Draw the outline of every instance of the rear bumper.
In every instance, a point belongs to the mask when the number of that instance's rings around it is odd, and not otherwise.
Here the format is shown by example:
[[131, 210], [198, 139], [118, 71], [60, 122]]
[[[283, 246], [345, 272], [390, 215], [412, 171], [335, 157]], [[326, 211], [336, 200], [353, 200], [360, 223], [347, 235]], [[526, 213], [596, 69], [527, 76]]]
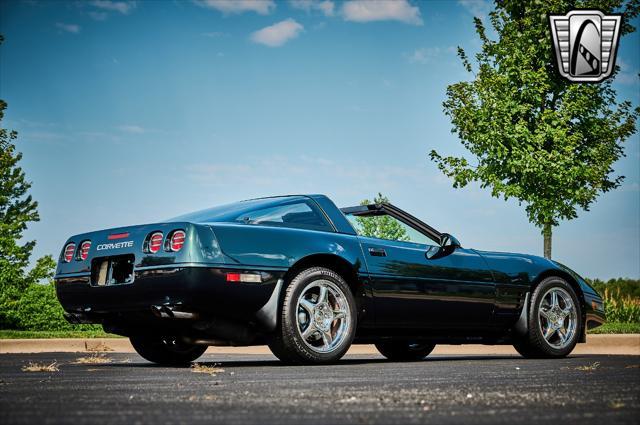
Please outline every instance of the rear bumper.
[[[229, 319], [245, 321], [254, 319], [256, 312], [260, 311], [269, 301], [279, 280], [284, 276], [285, 271], [236, 269], [187, 265], [175, 265], [134, 270], [135, 276], [132, 283], [107, 286], [92, 286], [90, 273], [79, 273], [71, 275], [57, 275], [55, 279], [58, 299], [71, 319], [75, 318], [86, 323], [104, 323], [116, 317], [122, 317], [139, 313], [152, 313], [159, 306], [166, 306], [173, 309], [192, 312], [201, 317], [221, 317]], [[226, 277], [227, 272], [259, 272], [262, 276], [262, 283], [249, 283], [227, 282]]]

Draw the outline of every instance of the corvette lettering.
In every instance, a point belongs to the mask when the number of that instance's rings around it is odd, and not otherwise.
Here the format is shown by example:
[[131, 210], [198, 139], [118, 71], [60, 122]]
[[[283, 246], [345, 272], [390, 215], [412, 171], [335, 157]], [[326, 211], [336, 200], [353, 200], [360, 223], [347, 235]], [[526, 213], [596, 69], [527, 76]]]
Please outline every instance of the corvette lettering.
[[96, 249], [97, 251], [104, 250], [116, 249], [133, 247], [134, 242], [132, 241], [122, 241], [124, 242], [113, 243], [109, 243], [97, 245]]

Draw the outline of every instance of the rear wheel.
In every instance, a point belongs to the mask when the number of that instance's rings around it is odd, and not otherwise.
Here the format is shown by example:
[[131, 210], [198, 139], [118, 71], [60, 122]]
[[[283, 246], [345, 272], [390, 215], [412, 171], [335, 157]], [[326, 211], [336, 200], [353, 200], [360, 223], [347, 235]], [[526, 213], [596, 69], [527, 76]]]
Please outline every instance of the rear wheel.
[[528, 328], [528, 333], [514, 344], [514, 348], [524, 357], [533, 358], [558, 358], [567, 356], [574, 348], [582, 331], [582, 324], [580, 304], [574, 290], [564, 279], [557, 277], [549, 277], [541, 282], [535, 290], [529, 307]]
[[330, 363], [339, 360], [349, 348], [355, 334], [356, 322], [356, 305], [352, 294], [347, 284], [341, 276], [332, 270], [321, 267], [313, 267], [300, 272], [286, 288], [281, 308], [281, 315], [277, 328], [269, 341], [269, 346], [274, 355], [286, 363], [300, 364], [304, 363], [313, 364]]
[[147, 360], [158, 364], [175, 366], [186, 365], [200, 357], [206, 351], [207, 346], [187, 344], [174, 337], [143, 337], [137, 336], [130, 338], [131, 343], [138, 354]]
[[375, 344], [376, 347], [381, 354], [388, 359], [394, 361], [417, 361], [422, 360], [428, 356], [432, 352], [435, 347], [435, 344], [425, 343], [413, 343], [406, 341], [394, 341], [390, 342], [380, 342]]

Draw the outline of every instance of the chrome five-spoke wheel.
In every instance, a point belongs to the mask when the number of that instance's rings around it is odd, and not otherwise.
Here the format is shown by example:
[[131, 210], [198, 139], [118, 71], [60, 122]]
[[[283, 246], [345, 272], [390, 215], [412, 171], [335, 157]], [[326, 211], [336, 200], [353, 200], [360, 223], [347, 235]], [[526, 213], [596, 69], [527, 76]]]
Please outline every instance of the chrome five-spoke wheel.
[[576, 309], [571, 296], [566, 290], [558, 287], [550, 288], [543, 296], [538, 311], [538, 322], [542, 335], [549, 345], [556, 349], [562, 349], [571, 343], [576, 332], [578, 319]]
[[297, 302], [297, 329], [304, 343], [312, 350], [319, 353], [331, 352], [341, 345], [350, 328], [350, 308], [344, 293], [336, 284], [328, 280], [317, 280], [308, 284], [299, 295]]
[[308, 268], [299, 272], [286, 287], [282, 302], [280, 319], [276, 329], [268, 339], [269, 346], [274, 355], [286, 363], [295, 364], [325, 364], [337, 361], [347, 352], [355, 335], [357, 324], [357, 308], [351, 289], [343, 277], [334, 270], [319, 266]]
[[514, 348], [525, 357], [532, 358], [557, 358], [567, 356], [583, 336], [584, 320], [579, 299], [573, 287], [563, 278], [556, 276], [552, 276], [545, 279], [538, 284], [531, 295], [530, 304], [523, 311], [526, 315], [526, 327], [523, 333], [522, 328], [514, 329]]

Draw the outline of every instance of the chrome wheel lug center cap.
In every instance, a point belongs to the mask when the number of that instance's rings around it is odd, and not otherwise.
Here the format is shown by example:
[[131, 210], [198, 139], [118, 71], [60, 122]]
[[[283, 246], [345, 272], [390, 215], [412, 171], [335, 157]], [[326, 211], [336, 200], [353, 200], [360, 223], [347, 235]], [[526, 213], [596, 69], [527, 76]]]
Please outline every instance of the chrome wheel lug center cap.
[[328, 331], [330, 328], [334, 316], [332, 311], [327, 304], [319, 304], [314, 310], [314, 322], [318, 328], [324, 331]]

